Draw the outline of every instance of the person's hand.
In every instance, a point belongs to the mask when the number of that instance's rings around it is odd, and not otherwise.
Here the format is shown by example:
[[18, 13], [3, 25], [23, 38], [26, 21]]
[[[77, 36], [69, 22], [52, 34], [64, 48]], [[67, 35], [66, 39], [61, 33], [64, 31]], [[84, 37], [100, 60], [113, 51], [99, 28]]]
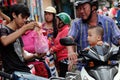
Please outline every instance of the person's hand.
[[91, 49], [87, 47], [88, 48], [84, 48], [85, 51], [87, 51]]
[[71, 53], [68, 53], [68, 58], [70, 66], [69, 64], [68, 69], [69, 70], [73, 69], [72, 68], [72, 65], [77, 63], [78, 56], [77, 53], [73, 52], [69, 52]]
[[36, 53], [34, 54], [35, 58], [41, 58], [47, 55], [45, 54], [47, 53]]
[[31, 22], [29, 23], [24, 25], [24, 28], [27, 30], [33, 29], [38, 26], [39, 26], [38, 22], [33, 21], [35, 22]]
[[50, 50], [49, 50], [51, 54], [54, 54], [53, 49], [51, 47]]
[[35, 26], [34, 31], [38, 33], [38, 35], [42, 35], [42, 31], [43, 31], [42, 27], [42, 23], [38, 22], [36, 23], [39, 25]]
[[69, 63], [68, 67], [68, 71], [72, 71], [72, 69], [74, 65], [73, 63]]
[[102, 46], [103, 45], [103, 41], [99, 41], [98, 40], [97, 45]]

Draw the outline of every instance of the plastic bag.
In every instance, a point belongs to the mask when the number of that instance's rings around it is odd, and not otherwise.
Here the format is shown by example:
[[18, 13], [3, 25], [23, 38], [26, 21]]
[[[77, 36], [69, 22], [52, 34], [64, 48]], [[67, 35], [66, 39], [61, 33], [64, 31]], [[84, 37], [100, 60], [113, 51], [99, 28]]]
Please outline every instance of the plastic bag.
[[41, 33], [38, 33], [35, 38], [35, 52], [38, 53], [47, 53], [47, 52], [49, 49], [47, 36], [44, 36], [42, 32], [42, 31], [41, 29]]

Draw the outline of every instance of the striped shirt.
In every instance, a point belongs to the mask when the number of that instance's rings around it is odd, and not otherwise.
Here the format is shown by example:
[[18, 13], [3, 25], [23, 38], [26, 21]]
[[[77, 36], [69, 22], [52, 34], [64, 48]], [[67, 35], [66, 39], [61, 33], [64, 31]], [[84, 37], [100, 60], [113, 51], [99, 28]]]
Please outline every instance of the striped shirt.
[[[98, 15], [98, 20], [97, 24], [102, 27], [103, 27], [104, 31], [103, 41], [109, 43], [111, 46], [112, 43], [116, 45], [118, 45], [118, 41], [120, 38], [120, 31], [113, 20], [110, 18], [106, 16], [100, 15]], [[80, 50], [86, 48], [88, 45], [89, 47], [87, 39], [88, 34], [87, 30], [88, 32], [88, 27], [89, 27], [87, 23], [83, 23], [81, 19], [78, 20], [74, 20], [71, 25], [70, 32], [69, 30], [68, 36], [72, 36], [75, 40], [75, 41], [77, 44], [77, 50]]]

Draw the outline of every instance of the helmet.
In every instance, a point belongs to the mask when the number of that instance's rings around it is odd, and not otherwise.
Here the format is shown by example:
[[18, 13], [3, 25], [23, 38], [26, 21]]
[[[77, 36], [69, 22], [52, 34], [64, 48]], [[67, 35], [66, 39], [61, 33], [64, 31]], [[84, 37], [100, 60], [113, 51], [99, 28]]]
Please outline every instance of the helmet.
[[115, 2], [114, 1], [113, 6], [117, 8], [119, 5], [119, 3], [118, 2]]
[[98, 9], [98, 0], [77, 0], [74, 5], [76, 6], [76, 7], [85, 3], [88, 3], [92, 6], [96, 6], [97, 9], [96, 10]]
[[56, 9], [54, 7], [50, 6], [46, 8], [45, 11], [46, 12], [48, 12], [56, 14]]
[[70, 24], [71, 20], [70, 16], [66, 13], [64, 12], [62, 12], [56, 15], [56, 16], [60, 18], [61, 22], [62, 20], [64, 24]]

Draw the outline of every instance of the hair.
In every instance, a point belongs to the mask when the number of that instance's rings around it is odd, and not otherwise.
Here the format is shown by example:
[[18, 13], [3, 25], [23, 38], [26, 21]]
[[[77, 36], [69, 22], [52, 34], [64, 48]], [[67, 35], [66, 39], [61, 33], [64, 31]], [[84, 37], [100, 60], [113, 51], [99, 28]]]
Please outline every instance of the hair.
[[56, 17], [54, 13], [53, 16], [53, 36], [55, 39], [58, 33], [58, 30], [56, 26], [57, 26], [56, 23]]
[[26, 5], [22, 4], [16, 4], [12, 6], [11, 6], [10, 10], [10, 14], [9, 15], [11, 20], [13, 20], [14, 19], [12, 15], [12, 13], [15, 13], [16, 16], [19, 16], [17, 15], [22, 14], [23, 19], [25, 17], [29, 17], [30, 16], [30, 12], [28, 7]]
[[103, 39], [104, 31], [102, 27], [100, 26], [91, 26], [91, 28], [90, 26], [88, 30], [93, 29], [97, 30], [96, 31], [96, 34], [101, 36], [101, 39]]

